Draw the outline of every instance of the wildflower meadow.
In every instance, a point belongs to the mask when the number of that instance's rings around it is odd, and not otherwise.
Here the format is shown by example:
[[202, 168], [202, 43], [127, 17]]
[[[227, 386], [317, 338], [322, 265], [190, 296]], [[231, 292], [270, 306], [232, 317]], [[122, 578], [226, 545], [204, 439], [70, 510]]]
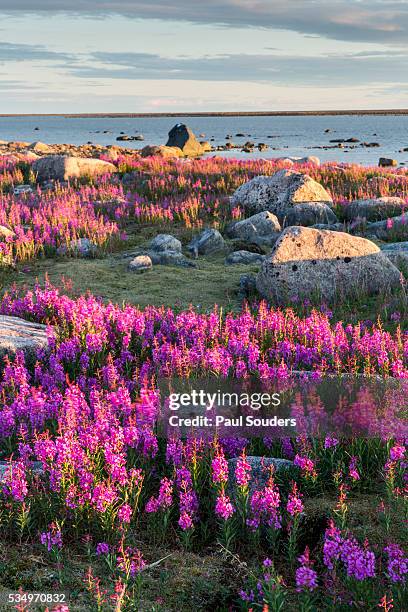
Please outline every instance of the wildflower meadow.
[[[286, 165], [284, 161], [208, 159], [174, 161], [136, 156], [117, 159], [117, 175], [37, 187], [30, 161], [0, 158], [0, 225], [10, 231], [0, 235], [2, 274], [1, 317], [16, 317], [45, 326], [46, 343], [30, 356], [19, 350], [2, 356], [0, 384], [0, 562], [2, 591], [66, 593], [64, 602], [43, 604], [42, 610], [148, 611], [187, 610], [339, 611], [354, 610], [404, 611], [408, 606], [408, 501], [406, 405], [408, 374], [408, 334], [404, 274], [399, 295], [390, 298], [384, 318], [364, 306], [356, 320], [335, 305], [299, 303], [279, 307], [254, 297], [229, 311], [216, 304], [206, 310], [197, 306], [200, 296], [189, 308], [167, 307], [159, 300], [141, 308], [136, 289], [133, 303], [115, 303], [83, 289], [73, 294], [66, 279], [22, 284], [18, 275], [29, 262], [63, 261], [68, 279], [72, 257], [87, 265], [77, 241], [92, 243], [91, 258], [105, 261], [135, 243], [145, 232], [190, 233], [209, 227], [221, 229], [244, 214], [228, 205], [235, 189], [255, 176], [272, 174]], [[258, 381], [268, 387], [290, 384], [294, 377], [305, 381], [394, 381], [396, 392], [371, 412], [374, 399], [363, 385], [347, 404], [347, 393], [341, 394], [324, 432], [297, 431], [294, 435], [164, 435], [158, 425], [164, 404], [158, 381], [176, 379], [192, 383], [205, 377], [222, 381]], [[330, 192], [339, 220], [352, 200], [396, 195], [408, 201], [408, 170], [332, 164], [305, 164], [295, 169], [310, 175]], [[320, 398], [313, 394], [290, 396], [290, 415], [320, 419], [323, 409]], [[354, 430], [346, 437], [340, 427], [346, 417]], [[34, 610], [24, 598], [15, 610]], [[22, 193], [15, 189], [23, 183], [31, 187]]]

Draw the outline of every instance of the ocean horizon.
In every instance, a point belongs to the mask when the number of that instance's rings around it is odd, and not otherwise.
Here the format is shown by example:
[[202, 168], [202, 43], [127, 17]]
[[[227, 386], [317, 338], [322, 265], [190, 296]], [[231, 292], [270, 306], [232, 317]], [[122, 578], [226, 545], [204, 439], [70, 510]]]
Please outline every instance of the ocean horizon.
[[[379, 157], [393, 158], [403, 165], [408, 163], [408, 151], [402, 151], [408, 147], [408, 114], [377, 114], [371, 111], [364, 114], [296, 114], [199, 115], [175, 114], [137, 115], [18, 115], [0, 116], [0, 140], [13, 141], [40, 141], [49, 144], [63, 143], [77, 145], [89, 143], [104, 145], [118, 145], [138, 150], [148, 144], [166, 144], [168, 133], [175, 123], [187, 123], [200, 140], [208, 140], [215, 147], [231, 142], [240, 146], [229, 151], [220, 151], [215, 154], [230, 158], [261, 158], [317, 156], [323, 161], [333, 161], [366, 165], [377, 165]], [[243, 153], [241, 148], [248, 140], [255, 143], [254, 153]], [[144, 141], [118, 141], [117, 137], [143, 135]], [[340, 146], [332, 140], [353, 139], [359, 141], [345, 143]], [[262, 151], [257, 150], [258, 143], [264, 143], [269, 147]]]

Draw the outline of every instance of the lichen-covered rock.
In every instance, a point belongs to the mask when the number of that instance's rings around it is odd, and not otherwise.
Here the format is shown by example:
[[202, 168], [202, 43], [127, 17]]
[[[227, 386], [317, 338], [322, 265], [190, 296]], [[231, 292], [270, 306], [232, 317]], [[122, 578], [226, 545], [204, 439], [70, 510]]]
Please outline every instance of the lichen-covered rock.
[[37, 350], [47, 348], [48, 342], [45, 325], [40, 324], [25, 320], [18, 317], [0, 315], [0, 361], [6, 355], [13, 356], [19, 351], [23, 351], [26, 357], [29, 362], [35, 362]]
[[0, 241], [2, 241], [8, 238], [11, 239], [16, 235], [14, 231], [10, 229], [5, 226], [0, 225]]
[[397, 268], [405, 273], [408, 271], [408, 241], [403, 242], [392, 243], [387, 245], [382, 246], [382, 251], [390, 260]]
[[84, 177], [92, 177], [103, 174], [113, 173], [118, 170], [113, 164], [99, 159], [74, 157], [58, 155], [53, 155], [40, 158], [33, 163], [33, 170], [37, 177], [38, 182], [50, 180], [64, 181]]
[[27, 184], [24, 184], [13, 187], [13, 191], [14, 195], [18, 196], [24, 194], [29, 194], [33, 193], [33, 189], [31, 185]]
[[173, 146], [171, 147], [163, 145], [146, 145], [141, 151], [141, 157], [149, 157], [174, 158], [179, 158], [184, 156], [183, 151], [178, 147]]
[[321, 223], [324, 224], [334, 224], [338, 222], [338, 220], [334, 212], [327, 204], [319, 202], [307, 202], [303, 203], [299, 203], [288, 209], [282, 222], [283, 226], [310, 226]]
[[331, 205], [333, 200], [330, 195], [322, 186], [309, 176], [305, 174], [283, 169], [270, 176], [257, 176], [250, 181], [240, 186], [231, 197], [231, 206], [235, 207], [239, 206], [248, 214], [254, 214], [266, 210], [276, 215], [280, 221], [285, 217], [289, 208], [299, 203], [310, 202], [321, 202]]
[[[245, 459], [251, 467], [251, 477], [249, 485], [251, 494], [255, 491], [260, 491], [266, 486], [271, 474], [271, 470], [275, 473], [288, 471], [289, 473], [298, 471], [298, 468], [294, 465], [293, 461], [281, 458], [276, 458], [257, 456], [249, 456]], [[236, 489], [235, 471], [238, 459], [239, 458], [232, 458], [228, 460], [229, 474], [228, 488], [233, 494]]]
[[377, 164], [381, 167], [393, 167], [398, 166], [398, 164], [397, 160], [390, 158], [385, 158], [381, 157], [379, 160], [379, 164]]
[[364, 218], [369, 221], [379, 221], [391, 217], [400, 215], [404, 210], [408, 210], [408, 205], [406, 201], [399, 197], [391, 197], [386, 196], [376, 198], [355, 200], [344, 207], [344, 214], [347, 220], [352, 220], [358, 218]]
[[168, 141], [166, 144], [167, 147], [176, 147], [180, 148], [184, 156], [189, 156], [193, 157], [202, 155], [205, 151], [204, 148], [196, 138], [194, 134], [190, 128], [184, 124], [180, 123], [174, 126], [170, 131], [168, 135], [169, 136]]
[[68, 244], [61, 245], [57, 250], [57, 254], [60, 256], [64, 256], [66, 255], [86, 258], [95, 256], [97, 252], [97, 246], [87, 238], [79, 238], [73, 240]]
[[182, 244], [178, 239], [171, 235], [167, 234], [159, 234], [149, 242], [149, 249], [156, 251], [166, 251], [168, 250], [181, 252], [182, 248]]
[[128, 267], [129, 271], [138, 273], [142, 273], [152, 269], [152, 261], [150, 257], [146, 255], [138, 255], [129, 263]]
[[225, 242], [219, 231], [211, 228], [203, 230], [200, 234], [194, 237], [187, 247], [191, 254], [195, 256], [209, 254], [221, 251], [225, 249]]
[[53, 151], [53, 147], [39, 141], [37, 141], [32, 143], [29, 147], [30, 150], [37, 154], [45, 154], [50, 155]]
[[400, 272], [388, 259], [373, 242], [341, 232], [335, 232], [294, 226], [283, 231], [271, 253], [264, 261], [257, 277], [257, 289], [264, 298], [279, 303], [287, 304], [294, 300], [305, 298], [323, 300], [331, 302], [357, 296], [377, 294], [398, 286], [400, 282]]
[[150, 250], [146, 252], [151, 259], [154, 265], [171, 265], [185, 267], [194, 267], [197, 265], [195, 263], [183, 255], [180, 251], [176, 250], [172, 250], [156, 251]]
[[239, 265], [260, 264], [266, 256], [264, 255], [243, 250], [239, 250], [231, 253], [226, 257], [225, 262], [226, 265]]
[[228, 235], [232, 238], [237, 238], [248, 241], [254, 241], [261, 236], [277, 235], [281, 231], [281, 227], [277, 217], [268, 211], [264, 211], [245, 219], [232, 223], [228, 229]]
[[298, 164], [311, 164], [316, 166], [320, 166], [320, 159], [316, 156], [307, 156], [305, 157], [283, 157], [277, 158], [277, 160], [285, 162], [287, 162], [291, 165]]
[[367, 233], [376, 236], [378, 239], [386, 241], [393, 240], [391, 241], [400, 240], [398, 241], [408, 238], [408, 214], [403, 214], [398, 216], [389, 218], [385, 220], [367, 224]]

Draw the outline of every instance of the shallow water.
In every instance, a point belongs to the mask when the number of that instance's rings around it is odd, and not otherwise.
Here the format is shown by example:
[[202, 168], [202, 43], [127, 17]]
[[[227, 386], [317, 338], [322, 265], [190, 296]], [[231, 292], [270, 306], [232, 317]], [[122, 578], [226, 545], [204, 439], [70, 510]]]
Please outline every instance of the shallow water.
[[[226, 135], [231, 134], [233, 143], [242, 144], [248, 140], [267, 143], [270, 147], [266, 151], [247, 154], [238, 150], [216, 153], [225, 157], [238, 158], [317, 155], [321, 160], [359, 163], [366, 165], [377, 165], [379, 157], [390, 157], [408, 165], [408, 152], [398, 152], [408, 146], [408, 115], [364, 115], [352, 116], [336, 115], [331, 116], [275, 116], [199, 117], [99, 118], [73, 118], [58, 116], [37, 117], [33, 116], [15, 117], [0, 117], [0, 140], [18, 140], [29, 141], [40, 140], [47, 143], [69, 143], [77, 145], [91, 142], [104, 145], [113, 144], [138, 149], [145, 145], [166, 143], [168, 131], [178, 122], [187, 123], [197, 135], [206, 134], [201, 139], [209, 140], [214, 137], [213, 145], [226, 144]], [[378, 142], [382, 146], [375, 148], [366, 148], [357, 144], [343, 149], [337, 148], [326, 150], [317, 147], [330, 144], [331, 139], [352, 137], [368, 142]], [[131, 136], [140, 132], [145, 138], [144, 142], [117, 142], [116, 138], [122, 131]], [[245, 137], [235, 137], [236, 133], [245, 133]]]

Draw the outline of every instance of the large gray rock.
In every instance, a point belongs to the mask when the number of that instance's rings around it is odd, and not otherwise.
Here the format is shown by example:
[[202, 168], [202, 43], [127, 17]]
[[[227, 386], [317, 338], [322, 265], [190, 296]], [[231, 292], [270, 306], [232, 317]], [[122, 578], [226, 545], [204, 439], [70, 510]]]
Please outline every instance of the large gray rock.
[[283, 169], [270, 176], [257, 176], [247, 183], [240, 186], [231, 197], [231, 203], [233, 207], [239, 206], [248, 214], [254, 214], [266, 210], [276, 215], [280, 221], [285, 217], [289, 208], [299, 203], [310, 202], [322, 202], [332, 206], [332, 199], [330, 195], [322, 186], [309, 176], [305, 174]]
[[195, 256], [209, 254], [221, 251], [225, 249], [225, 242], [219, 231], [211, 228], [203, 230], [201, 233], [193, 238], [187, 247], [191, 254]]
[[178, 239], [171, 235], [167, 234], [159, 234], [149, 242], [149, 249], [160, 252], [169, 250], [181, 252], [182, 248], [182, 244]]
[[283, 226], [311, 226], [317, 224], [334, 224], [338, 222], [338, 220], [334, 212], [327, 204], [319, 202], [306, 202], [304, 203], [299, 203], [288, 209], [283, 220]]
[[373, 242], [341, 232], [335, 232], [294, 226], [284, 230], [268, 257], [264, 261], [257, 277], [257, 289], [264, 298], [285, 304], [300, 298], [317, 299], [331, 302], [357, 296], [376, 294], [398, 286], [400, 282], [400, 272], [388, 259]]
[[379, 239], [384, 241], [391, 240], [402, 240], [408, 238], [408, 214], [403, 214], [398, 216], [381, 221], [367, 224], [367, 233], [375, 236]]
[[408, 271], [408, 241], [404, 242], [394, 243], [382, 246], [382, 250], [383, 252], [397, 268], [405, 273]]
[[393, 167], [398, 166], [398, 164], [397, 160], [390, 158], [385, 158], [381, 157], [379, 160], [379, 164], [377, 164], [381, 167]]
[[[271, 467], [275, 473], [281, 472], [297, 472], [298, 468], [294, 465], [293, 461], [281, 458], [274, 458], [258, 456], [248, 456], [246, 459], [251, 468], [249, 487], [250, 495], [254, 492], [262, 489], [266, 486], [271, 474]], [[236, 482], [235, 471], [238, 459], [239, 458], [233, 458], [228, 460], [229, 474], [229, 479], [228, 486], [233, 494], [236, 489]]]
[[60, 245], [57, 250], [57, 254], [61, 256], [69, 255], [71, 256], [88, 258], [96, 256], [97, 251], [97, 247], [92, 241], [87, 238], [80, 238], [72, 240], [69, 244]]
[[183, 151], [178, 147], [171, 147], [163, 145], [146, 145], [141, 151], [141, 157], [160, 157], [165, 159], [170, 158], [179, 158], [184, 156]]
[[28, 361], [35, 362], [37, 350], [47, 348], [48, 343], [45, 325], [39, 324], [16, 317], [3, 315], [0, 315], [0, 357], [1, 361], [5, 355], [14, 356], [17, 351], [23, 351]]
[[408, 252], [408, 241], [403, 241], [405, 242], [400, 242], [392, 243], [384, 245], [381, 247], [384, 252]]
[[282, 157], [276, 158], [277, 160], [285, 162], [291, 164], [289, 165], [300, 164], [311, 164], [316, 166], [320, 166], [320, 160], [318, 157], [314, 156], [308, 156], [304, 157]]
[[170, 131], [168, 135], [169, 137], [165, 147], [177, 147], [182, 150], [183, 155], [192, 157], [201, 155], [205, 152], [204, 148], [196, 138], [194, 134], [190, 128], [184, 124], [180, 123], [174, 126]]
[[84, 177], [93, 177], [98, 175], [117, 172], [117, 168], [113, 164], [99, 159], [72, 157], [66, 156], [54, 155], [52, 156], [42, 157], [33, 163], [33, 170], [36, 174], [39, 182], [50, 180], [64, 181]]
[[239, 265], [260, 264], [266, 256], [260, 254], [243, 250], [238, 250], [240, 251], [235, 251], [229, 254], [225, 260], [225, 265]]
[[344, 207], [344, 214], [347, 220], [352, 220], [358, 218], [364, 218], [369, 221], [377, 221], [386, 219], [389, 217], [400, 215], [404, 210], [408, 210], [408, 205], [405, 200], [399, 197], [379, 197], [377, 198], [356, 200]]
[[37, 154], [44, 154], [42, 155], [48, 154], [46, 155], [52, 154], [54, 148], [40, 141], [37, 141], [32, 143], [29, 147], [30, 150]]
[[281, 227], [277, 217], [268, 211], [263, 211], [245, 219], [235, 222], [228, 227], [228, 235], [232, 238], [238, 238], [242, 240], [255, 242], [261, 236], [263, 237], [272, 235], [277, 237], [278, 233], [281, 231]]
[[344, 232], [345, 228], [343, 223], [339, 222], [337, 223], [327, 224], [321, 223], [315, 224], [311, 226], [315, 229], [324, 230], [336, 231], [340, 231]]

